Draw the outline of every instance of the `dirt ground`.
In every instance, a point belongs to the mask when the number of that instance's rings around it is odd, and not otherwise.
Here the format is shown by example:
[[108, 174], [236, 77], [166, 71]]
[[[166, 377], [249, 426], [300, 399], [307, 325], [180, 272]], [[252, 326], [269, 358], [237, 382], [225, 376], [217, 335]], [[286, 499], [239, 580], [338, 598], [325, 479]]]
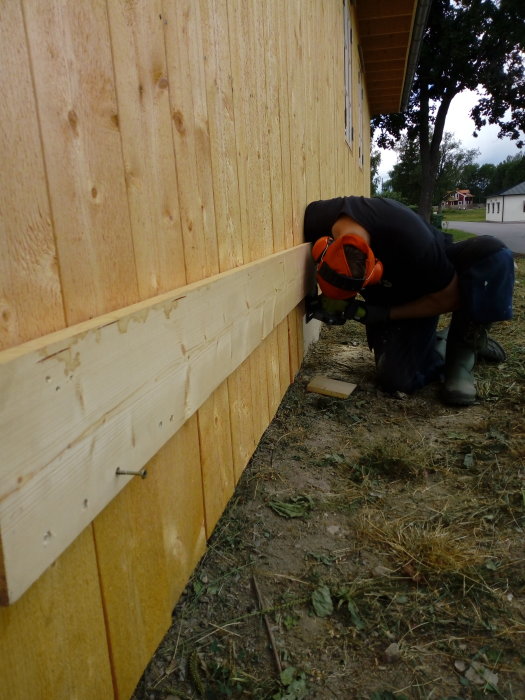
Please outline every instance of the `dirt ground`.
[[[174, 612], [173, 624], [140, 681], [132, 700], [184, 698], [272, 698], [282, 700], [335, 698], [373, 700], [485, 698], [525, 700], [525, 432], [523, 386], [525, 375], [525, 259], [520, 260], [513, 321], [495, 326], [491, 334], [507, 348], [508, 361], [498, 366], [480, 364], [476, 370], [480, 401], [465, 409], [442, 406], [437, 383], [412, 396], [387, 396], [375, 387], [373, 357], [367, 348], [362, 327], [353, 322], [338, 328], [323, 328], [321, 339], [311, 350], [251, 460], [197, 570]], [[305, 391], [309, 381], [317, 373], [358, 385], [348, 399], [332, 398]]]

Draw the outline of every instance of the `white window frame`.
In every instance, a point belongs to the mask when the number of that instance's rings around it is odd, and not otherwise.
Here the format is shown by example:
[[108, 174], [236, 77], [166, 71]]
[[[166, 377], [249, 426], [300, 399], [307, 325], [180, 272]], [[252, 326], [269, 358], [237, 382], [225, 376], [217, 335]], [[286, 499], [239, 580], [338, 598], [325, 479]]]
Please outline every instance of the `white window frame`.
[[345, 140], [351, 149], [353, 145], [354, 132], [352, 109], [352, 63], [353, 41], [353, 34], [350, 4], [352, 0], [343, 0], [344, 47], [344, 69], [345, 91]]
[[360, 168], [364, 169], [364, 158], [363, 135], [363, 114], [364, 92], [364, 75], [360, 68], [358, 74], [358, 160]]

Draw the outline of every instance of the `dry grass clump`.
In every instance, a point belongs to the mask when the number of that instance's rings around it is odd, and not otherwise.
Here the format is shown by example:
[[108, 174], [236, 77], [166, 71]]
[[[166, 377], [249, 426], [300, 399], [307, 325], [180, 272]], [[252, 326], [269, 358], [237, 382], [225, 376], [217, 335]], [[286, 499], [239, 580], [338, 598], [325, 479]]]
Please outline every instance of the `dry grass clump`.
[[375, 441], [369, 442], [366, 449], [358, 460], [361, 470], [368, 475], [377, 475], [389, 480], [410, 478], [422, 473], [432, 463], [432, 456], [428, 449], [407, 439], [400, 434], [392, 434], [387, 441], [383, 437]]
[[387, 548], [387, 552], [394, 560], [394, 564], [397, 569], [415, 568], [419, 574], [441, 574], [469, 572], [486, 558], [486, 553], [481, 550], [479, 542], [468, 532], [464, 532], [458, 524], [446, 525], [440, 522], [408, 521], [403, 517], [387, 520], [383, 514], [376, 511], [368, 511], [362, 514], [360, 534], [365, 539]]

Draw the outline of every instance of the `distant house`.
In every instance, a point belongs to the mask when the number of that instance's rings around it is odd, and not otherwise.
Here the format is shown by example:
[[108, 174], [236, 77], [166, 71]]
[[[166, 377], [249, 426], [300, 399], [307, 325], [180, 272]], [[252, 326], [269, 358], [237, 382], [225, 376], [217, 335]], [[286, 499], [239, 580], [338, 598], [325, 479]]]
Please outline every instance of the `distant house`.
[[449, 192], [446, 196], [442, 203], [442, 208], [447, 208], [464, 209], [471, 208], [473, 205], [474, 198], [468, 189], [457, 189], [453, 192]]
[[494, 196], [487, 198], [486, 203], [486, 221], [503, 222], [525, 222], [525, 181]]

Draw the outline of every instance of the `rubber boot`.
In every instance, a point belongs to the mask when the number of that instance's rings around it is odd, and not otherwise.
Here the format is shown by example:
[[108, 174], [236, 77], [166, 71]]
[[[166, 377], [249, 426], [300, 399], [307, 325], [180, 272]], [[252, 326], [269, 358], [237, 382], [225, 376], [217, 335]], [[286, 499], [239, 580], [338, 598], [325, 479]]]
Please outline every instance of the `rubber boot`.
[[444, 374], [444, 381], [442, 389], [442, 398], [445, 404], [463, 406], [472, 405], [476, 399], [476, 389], [475, 382], [472, 372], [476, 362], [477, 353], [487, 347], [488, 327], [468, 320], [461, 312], [454, 312], [447, 339], [447, 343]]
[[[507, 358], [504, 348], [491, 336], [487, 335], [486, 342], [481, 345], [477, 352], [477, 360], [493, 364], [499, 364], [505, 362]], [[448, 336], [449, 328], [448, 326], [436, 332], [436, 344], [435, 348], [444, 361], [446, 354], [446, 343]], [[484, 326], [488, 333], [489, 326]]]

